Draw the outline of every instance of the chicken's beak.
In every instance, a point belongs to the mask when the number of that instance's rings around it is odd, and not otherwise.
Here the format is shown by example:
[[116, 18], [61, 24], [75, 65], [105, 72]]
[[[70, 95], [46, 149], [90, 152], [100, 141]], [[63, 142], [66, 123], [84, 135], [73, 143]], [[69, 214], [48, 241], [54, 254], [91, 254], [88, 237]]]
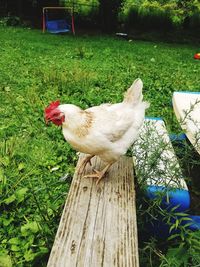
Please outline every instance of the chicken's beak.
[[46, 125], [51, 121], [52, 121], [52, 117], [53, 117], [51, 113], [52, 112], [46, 113], [45, 111], [44, 116], [44, 117]]
[[51, 119], [47, 116], [45, 114], [44, 118], [45, 116], [45, 122], [47, 126], [48, 124]]
[[45, 119], [46, 126], [47, 125], [49, 124], [49, 120]]

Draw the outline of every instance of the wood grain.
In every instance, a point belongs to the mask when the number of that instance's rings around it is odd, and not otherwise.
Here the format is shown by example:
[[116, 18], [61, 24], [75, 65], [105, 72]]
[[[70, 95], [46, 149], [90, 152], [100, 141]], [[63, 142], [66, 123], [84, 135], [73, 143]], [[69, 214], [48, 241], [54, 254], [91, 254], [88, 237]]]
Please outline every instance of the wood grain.
[[[88, 166], [84, 172], [80, 174], [75, 172], [70, 190], [61, 219], [47, 267], [128, 267], [139, 267], [137, 232], [134, 185], [133, 174], [133, 166], [132, 159], [123, 157], [109, 169], [107, 176], [97, 186], [95, 179], [87, 178], [80, 178], [85, 174], [91, 173], [93, 168], [100, 170], [105, 166], [96, 156], [92, 160], [92, 168]], [[80, 158], [78, 164], [80, 164]]]

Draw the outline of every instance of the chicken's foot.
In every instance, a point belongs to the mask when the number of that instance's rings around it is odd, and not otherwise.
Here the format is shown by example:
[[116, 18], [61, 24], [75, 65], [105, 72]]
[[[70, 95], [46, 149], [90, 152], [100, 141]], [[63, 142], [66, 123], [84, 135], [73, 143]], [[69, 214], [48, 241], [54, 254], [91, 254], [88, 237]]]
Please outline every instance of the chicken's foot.
[[78, 168], [77, 173], [80, 173], [80, 171], [83, 171], [88, 163], [89, 163], [91, 167], [92, 163], [91, 165], [91, 159], [95, 156], [93, 155], [88, 155], [85, 157], [84, 158], [80, 163]]
[[94, 169], [94, 172], [95, 173], [86, 175], [82, 178], [97, 178], [96, 184], [98, 184], [102, 178], [104, 178], [105, 175], [107, 171], [113, 163], [109, 163], [102, 171], [99, 171]]

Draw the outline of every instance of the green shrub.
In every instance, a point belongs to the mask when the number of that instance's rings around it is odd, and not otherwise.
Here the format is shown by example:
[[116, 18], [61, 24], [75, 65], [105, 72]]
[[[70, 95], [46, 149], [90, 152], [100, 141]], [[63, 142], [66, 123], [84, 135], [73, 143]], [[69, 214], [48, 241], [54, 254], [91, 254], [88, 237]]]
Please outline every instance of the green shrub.
[[0, 25], [5, 26], [19, 26], [21, 23], [21, 21], [19, 17], [15, 16], [6, 16], [8, 17], [1, 18], [0, 21]]
[[157, 29], [159, 30], [168, 29], [180, 27], [186, 27], [191, 29], [193, 28], [198, 29], [200, 22], [199, 13], [200, 15], [200, 5], [197, 0], [189, 1], [176, 1], [172, 0], [168, 1], [160, 1], [144, 0], [132, 1], [126, 0], [121, 10], [121, 14], [120, 16], [126, 24], [128, 28], [135, 27], [144, 29], [148, 30], [149, 29]]

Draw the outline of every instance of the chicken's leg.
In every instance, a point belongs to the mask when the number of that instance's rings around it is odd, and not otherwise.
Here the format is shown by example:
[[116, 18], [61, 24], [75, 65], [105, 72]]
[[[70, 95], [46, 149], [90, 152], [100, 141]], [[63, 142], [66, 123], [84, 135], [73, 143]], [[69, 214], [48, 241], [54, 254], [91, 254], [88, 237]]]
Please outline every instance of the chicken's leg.
[[83, 171], [88, 163], [89, 163], [91, 167], [92, 163], [91, 165], [91, 159], [95, 156], [93, 155], [88, 155], [85, 157], [84, 158], [80, 163], [78, 168], [77, 173], [80, 173], [80, 171]]
[[82, 178], [97, 178], [96, 184], [98, 184], [100, 181], [105, 175], [107, 171], [113, 163], [108, 163], [110, 164], [106, 165], [106, 167], [101, 171], [94, 170], [95, 173], [86, 175]]

